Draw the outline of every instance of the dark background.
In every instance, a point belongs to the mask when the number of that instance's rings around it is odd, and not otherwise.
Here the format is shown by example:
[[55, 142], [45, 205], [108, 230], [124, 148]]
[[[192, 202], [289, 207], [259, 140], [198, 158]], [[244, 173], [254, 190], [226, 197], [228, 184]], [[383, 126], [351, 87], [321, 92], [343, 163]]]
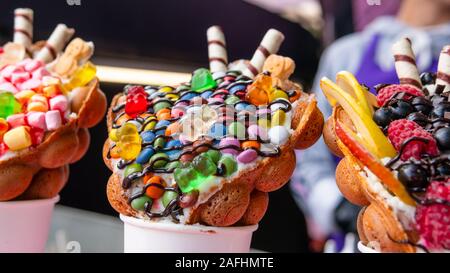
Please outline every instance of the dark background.
[[[13, 24], [13, 10], [18, 7], [28, 7], [34, 9], [34, 41], [45, 39], [50, 35], [57, 23], [64, 23], [76, 29], [76, 35], [95, 42], [96, 48], [94, 63], [118, 65], [126, 61], [135, 61], [136, 65], [141, 67], [164, 68], [170, 65], [171, 70], [189, 72], [197, 66], [208, 67], [207, 59], [206, 29], [213, 24], [221, 25], [226, 35], [229, 60], [245, 58], [249, 59], [267, 30], [272, 27], [285, 33], [286, 39], [281, 48], [280, 54], [293, 58], [297, 65], [295, 77], [308, 87], [311, 83], [317, 67], [320, 46], [318, 41], [297, 24], [287, 21], [274, 14], [239, 0], [192, 0], [140, 1], [136, 0], [108, 1], [81, 0], [81, 6], [69, 6], [65, 0], [41, 1], [0, 0], [0, 43], [12, 40]], [[71, 166], [71, 174], [69, 182], [61, 193], [60, 204], [112, 215], [117, 215], [107, 201], [105, 189], [110, 172], [103, 164], [101, 153], [103, 143], [107, 136], [106, 125], [104, 121], [96, 127], [90, 130], [92, 138], [90, 148], [86, 156], [79, 162]], [[253, 247], [261, 250], [277, 252], [308, 252], [308, 240], [303, 216], [292, 198], [288, 186], [280, 190], [271, 194], [269, 209], [254, 237]], [[113, 95], [124, 86], [102, 83], [102, 88], [110, 101]]]

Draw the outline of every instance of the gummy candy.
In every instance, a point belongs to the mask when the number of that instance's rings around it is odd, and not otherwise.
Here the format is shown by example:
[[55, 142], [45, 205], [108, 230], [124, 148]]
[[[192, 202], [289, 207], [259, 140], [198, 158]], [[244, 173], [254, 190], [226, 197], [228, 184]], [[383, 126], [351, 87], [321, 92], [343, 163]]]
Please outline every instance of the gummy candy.
[[87, 62], [76, 70], [70, 79], [67, 83], [62, 86], [65, 91], [69, 91], [75, 89], [76, 87], [80, 87], [85, 86], [96, 77], [96, 69], [95, 65], [90, 62]]
[[204, 153], [204, 155], [208, 157], [212, 160], [213, 163], [217, 164], [217, 163], [220, 159], [221, 158], [221, 154], [220, 152], [216, 150], [211, 149]]
[[247, 90], [246, 99], [251, 103], [258, 106], [261, 105], [268, 104], [269, 100], [269, 96], [271, 95], [272, 91], [272, 80], [270, 76], [263, 74], [259, 74], [255, 79], [253, 83], [247, 87]]
[[124, 123], [118, 130], [116, 134], [119, 140], [117, 143], [118, 151], [120, 157], [126, 160], [134, 160], [139, 154], [141, 150], [141, 138], [139, 134], [135, 125], [130, 123]]
[[131, 87], [127, 95], [125, 107], [125, 110], [126, 114], [133, 118], [137, 117], [139, 114], [144, 113], [147, 109], [147, 95], [145, 92], [144, 88], [140, 86], [133, 86], [135, 87]]
[[196, 157], [195, 157], [192, 163], [192, 165], [199, 174], [205, 177], [207, 177], [216, 173], [217, 167], [213, 161], [207, 156], [206, 156], [202, 154]]
[[194, 91], [200, 92], [205, 91], [209, 89], [216, 88], [217, 84], [213, 78], [212, 75], [209, 70], [204, 68], [201, 68], [194, 71], [191, 81], [191, 89]]
[[5, 93], [0, 93], [0, 118], [4, 118], [4, 119], [11, 115], [18, 113], [21, 111], [21, 106], [12, 93], [8, 92], [3, 92]]
[[196, 186], [203, 182], [203, 178], [198, 176], [200, 175], [198, 173], [191, 164], [187, 164], [183, 166], [174, 170], [174, 178], [182, 192], [189, 192], [193, 190]]

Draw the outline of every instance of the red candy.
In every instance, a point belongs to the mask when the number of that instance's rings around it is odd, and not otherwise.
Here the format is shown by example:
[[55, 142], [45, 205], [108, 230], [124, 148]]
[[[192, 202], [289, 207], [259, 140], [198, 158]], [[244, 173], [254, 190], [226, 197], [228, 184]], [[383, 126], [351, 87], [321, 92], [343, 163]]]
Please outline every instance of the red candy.
[[125, 110], [126, 114], [133, 118], [146, 111], [147, 111], [147, 95], [145, 92], [144, 88], [141, 86], [134, 86], [129, 88], [126, 101]]
[[8, 150], [8, 148], [2, 141], [0, 144], [0, 156], [4, 155]]

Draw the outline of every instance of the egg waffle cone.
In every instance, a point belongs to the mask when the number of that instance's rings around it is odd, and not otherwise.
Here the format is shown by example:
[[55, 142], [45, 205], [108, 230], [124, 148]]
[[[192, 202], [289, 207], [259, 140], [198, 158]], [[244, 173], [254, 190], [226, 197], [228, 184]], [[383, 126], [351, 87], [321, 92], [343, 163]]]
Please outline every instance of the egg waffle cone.
[[33, 199], [50, 198], [56, 196], [65, 184], [68, 178], [68, 165], [77, 161], [84, 155], [88, 148], [90, 137], [87, 129], [100, 122], [106, 111], [106, 97], [100, 89], [98, 79], [94, 79], [85, 87], [81, 88], [74, 93], [71, 103], [72, 112], [77, 114], [76, 118], [72, 119], [66, 124], [56, 130], [46, 134], [43, 142], [36, 147], [16, 152], [10, 157], [0, 160], [0, 201], [5, 201], [12, 200], [16, 198], [23, 199]]
[[368, 180], [367, 171], [364, 167], [334, 133], [334, 127], [337, 121], [348, 124], [351, 123], [347, 114], [340, 106], [334, 107], [332, 116], [327, 120], [327, 124], [324, 128], [324, 139], [326, 143], [331, 150], [343, 155], [343, 158], [338, 165], [336, 171], [336, 182], [343, 196], [352, 203], [363, 207], [358, 217], [357, 224], [358, 233], [362, 242], [366, 245], [371, 245], [381, 252], [415, 252], [415, 247], [407, 243], [415, 240], [413, 233], [405, 228], [393, 210], [388, 204], [383, 196], [375, 191], [369, 184]]
[[[280, 147], [280, 155], [276, 157], [267, 157], [261, 160], [253, 167], [240, 172], [231, 179], [226, 180], [221, 187], [212, 189], [213, 194], [206, 202], [190, 208], [191, 212], [186, 220], [186, 224], [192, 224], [199, 223], [214, 226], [251, 225], [258, 223], [265, 214], [268, 204], [268, 192], [275, 191], [288, 182], [295, 168], [296, 162], [294, 149], [305, 149], [315, 143], [321, 134], [324, 122], [322, 114], [319, 109], [314, 95], [302, 94], [293, 110], [291, 127], [293, 131], [288, 141]], [[121, 185], [121, 180], [118, 174], [113, 173], [109, 180], [107, 187], [108, 200], [116, 211], [127, 216], [137, 216], [137, 212], [132, 209], [128, 202]], [[121, 95], [116, 95], [113, 100], [107, 116], [108, 131], [112, 128], [114, 116], [112, 110], [119, 102]], [[103, 156], [106, 165], [114, 172], [113, 162], [107, 156], [111, 141], [107, 140], [104, 145]]]

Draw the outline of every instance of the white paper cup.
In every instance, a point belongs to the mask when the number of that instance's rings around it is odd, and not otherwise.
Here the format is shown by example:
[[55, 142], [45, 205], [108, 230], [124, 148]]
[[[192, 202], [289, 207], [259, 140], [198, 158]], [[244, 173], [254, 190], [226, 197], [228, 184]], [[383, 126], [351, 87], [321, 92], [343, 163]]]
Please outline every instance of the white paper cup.
[[360, 240], [357, 245], [358, 250], [362, 253], [380, 253], [380, 252], [374, 249], [364, 245]]
[[0, 202], [0, 253], [11, 252], [16, 252], [35, 253], [44, 252], [49, 233], [52, 215], [55, 204], [59, 201], [59, 196], [50, 199], [34, 200]]
[[120, 215], [121, 220], [124, 222], [124, 253], [131, 253], [141, 252], [150, 253], [244, 253], [249, 252], [253, 232], [259, 227], [257, 225], [238, 227], [214, 227], [199, 225], [186, 225], [148, 221], [131, 217]]

